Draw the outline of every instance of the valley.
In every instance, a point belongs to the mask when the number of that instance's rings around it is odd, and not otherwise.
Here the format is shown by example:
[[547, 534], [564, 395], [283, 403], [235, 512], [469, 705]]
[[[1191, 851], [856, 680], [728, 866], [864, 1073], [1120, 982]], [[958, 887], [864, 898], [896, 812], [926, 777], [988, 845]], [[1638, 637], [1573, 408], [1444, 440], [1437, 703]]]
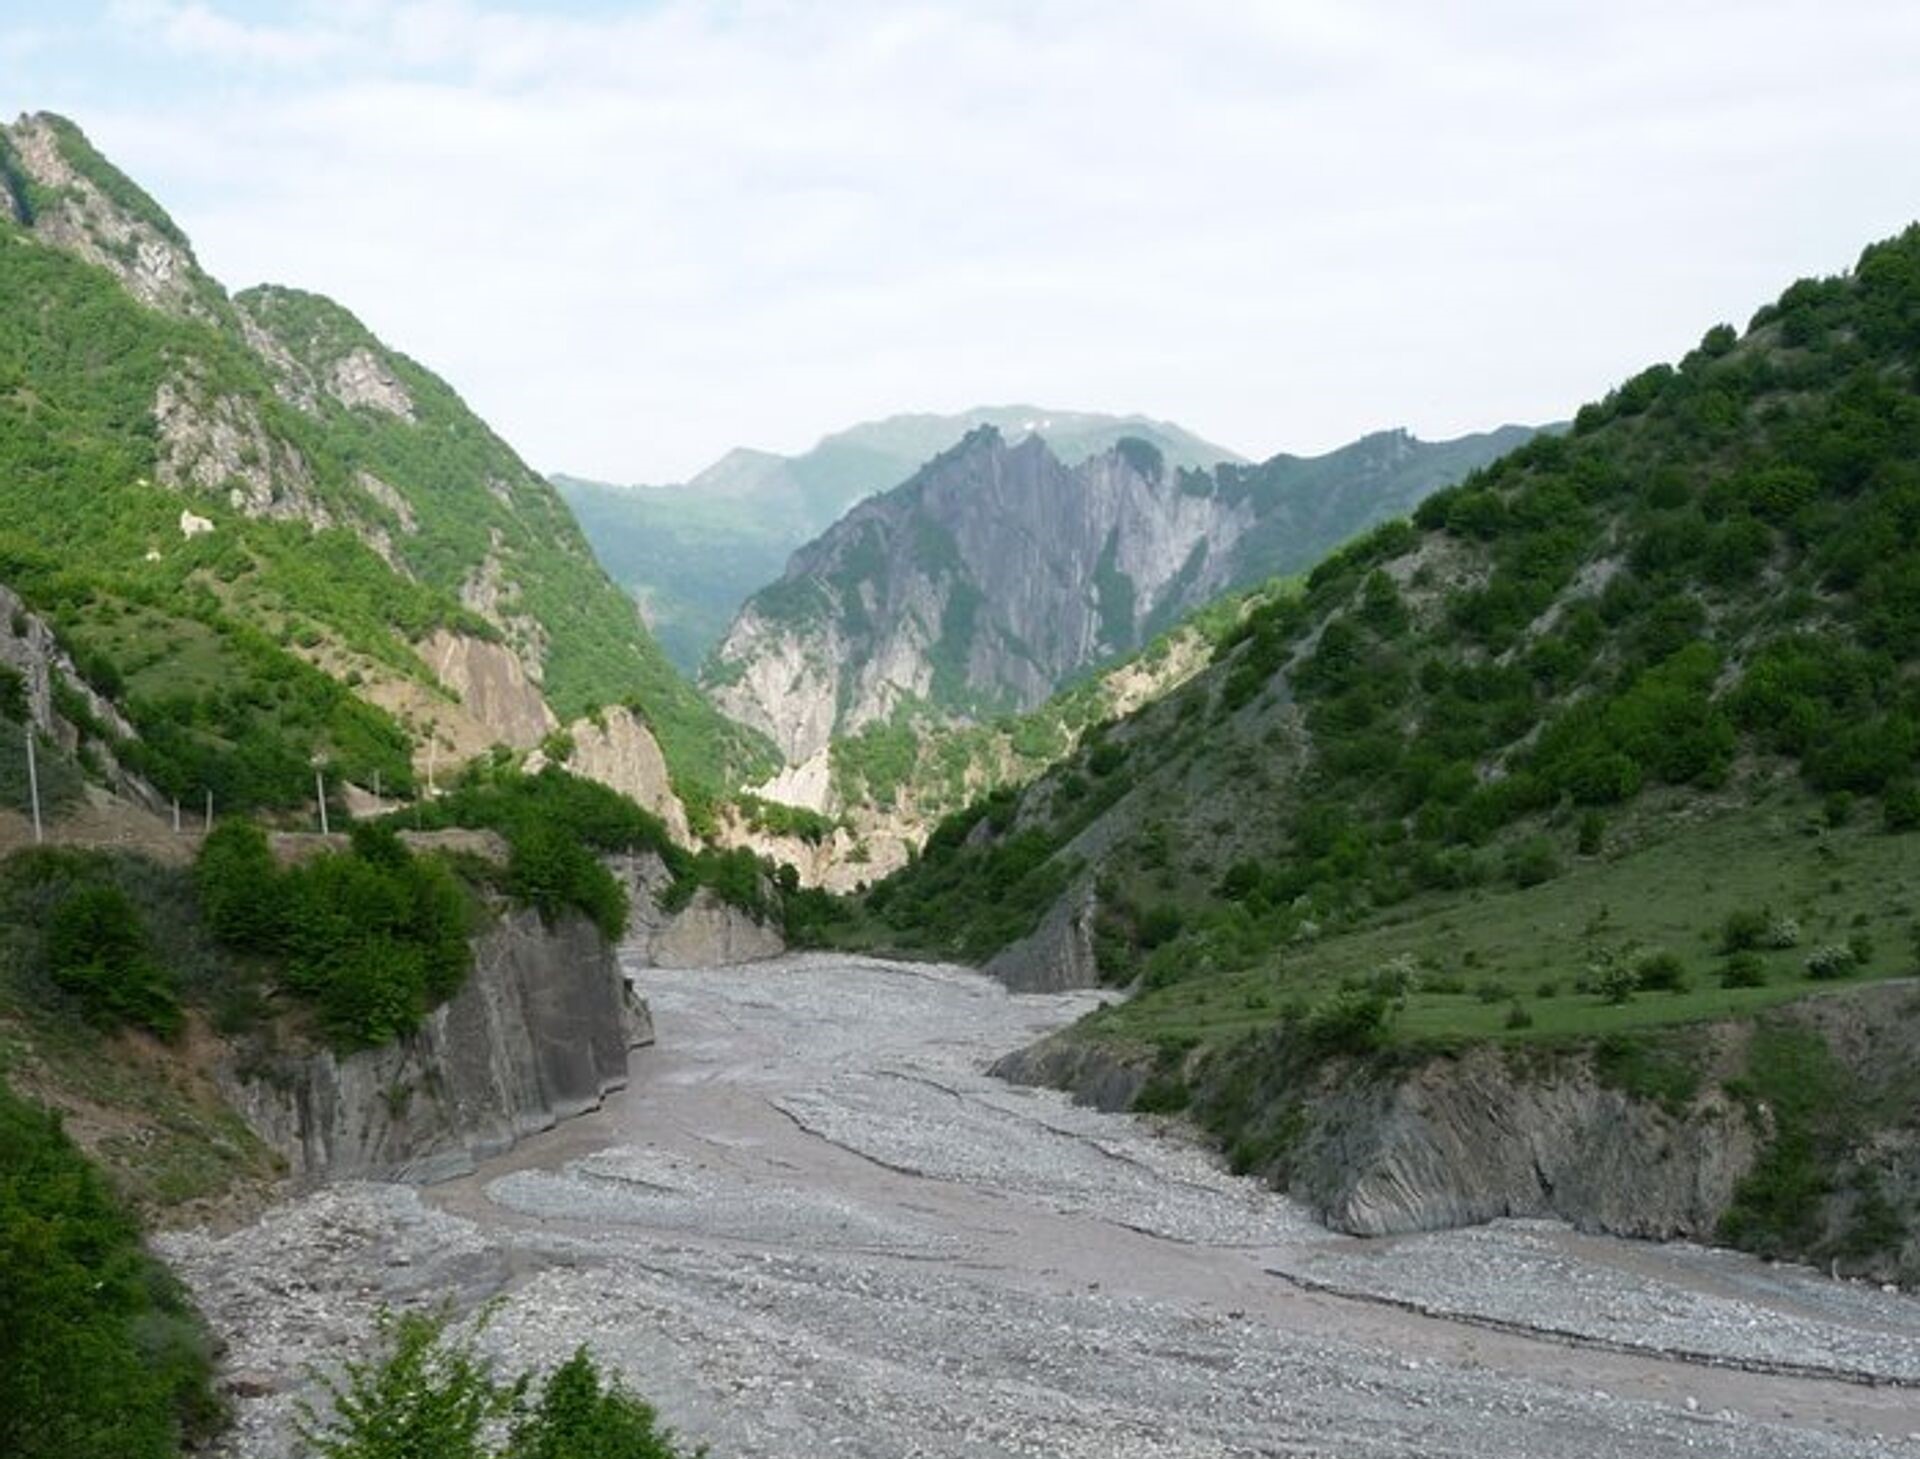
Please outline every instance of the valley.
[[1604, 1241], [1535, 1222], [1365, 1244], [1328, 1233], [1285, 1197], [1229, 1174], [1175, 1127], [1087, 1110], [982, 1076], [983, 1064], [1085, 1012], [1097, 994], [1018, 997], [965, 970], [808, 955], [734, 969], [632, 969], [653, 1009], [660, 1043], [633, 1056], [632, 1084], [604, 1107], [430, 1190], [344, 1184], [289, 1202], [234, 1235], [171, 1234], [161, 1243], [235, 1353], [246, 1391], [226, 1454], [278, 1459], [302, 1367], [363, 1339], [376, 1301], [498, 1300], [479, 1341], [509, 1367], [556, 1361], [582, 1341], [649, 1394], [684, 1438], [736, 1456], [1246, 1456], [1700, 1456], [1859, 1459], [1920, 1453], [1920, 1312], [1910, 1300], [1725, 1253]]

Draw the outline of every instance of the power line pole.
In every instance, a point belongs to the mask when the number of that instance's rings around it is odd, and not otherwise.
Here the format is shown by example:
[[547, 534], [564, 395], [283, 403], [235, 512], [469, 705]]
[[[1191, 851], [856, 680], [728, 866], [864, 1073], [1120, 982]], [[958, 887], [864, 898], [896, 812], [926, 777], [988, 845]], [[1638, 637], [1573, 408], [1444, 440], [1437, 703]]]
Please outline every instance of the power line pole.
[[319, 811], [320, 830], [322, 835], [330, 834], [324, 782], [324, 772], [317, 764], [315, 768], [316, 788]]
[[30, 718], [25, 728], [26, 752], [35, 845], [43, 843], [43, 830], [38, 781], [35, 743], [36, 729]]
[[172, 826], [174, 834], [179, 835], [182, 829], [180, 801], [177, 795], [172, 800]]
[[209, 787], [205, 794], [205, 806], [203, 830], [210, 833], [213, 821], [213, 792]]

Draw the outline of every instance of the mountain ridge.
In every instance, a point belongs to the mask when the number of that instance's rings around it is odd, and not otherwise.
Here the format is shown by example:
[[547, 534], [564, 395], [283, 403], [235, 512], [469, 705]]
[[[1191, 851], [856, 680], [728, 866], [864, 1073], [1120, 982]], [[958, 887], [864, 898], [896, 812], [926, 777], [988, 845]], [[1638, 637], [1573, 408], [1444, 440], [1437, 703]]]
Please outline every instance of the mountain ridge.
[[1050, 410], [1018, 404], [976, 407], [956, 414], [905, 413], [859, 424], [828, 434], [805, 452], [791, 456], [745, 447], [734, 448], [686, 483], [658, 486], [615, 486], [563, 475], [552, 478], [573, 507], [608, 572], [632, 592], [678, 665], [691, 674], [698, 670], [746, 598], [781, 575], [791, 554], [868, 496], [895, 486], [976, 427], [987, 423], [1020, 435], [1046, 434], [1066, 456], [1079, 461], [1128, 434], [1150, 440], [1172, 460], [1193, 466], [1241, 459], [1175, 424], [1145, 416]]
[[978, 428], [893, 490], [863, 501], [821, 536], [795, 551], [782, 578], [750, 598], [702, 676], [709, 695], [730, 716], [772, 738], [791, 765], [807, 761], [831, 740], [905, 713], [964, 720], [1032, 710], [1079, 673], [1137, 650], [1213, 597], [1307, 567], [1323, 552], [1379, 519], [1409, 510], [1424, 496], [1533, 433], [1517, 426], [1440, 443], [1421, 442], [1403, 430], [1378, 432], [1321, 457], [1278, 456], [1256, 467], [1226, 463], [1206, 471], [1176, 466], [1151, 442], [1123, 436], [1109, 449], [1069, 467], [1035, 434], [1011, 443], [991, 426]]

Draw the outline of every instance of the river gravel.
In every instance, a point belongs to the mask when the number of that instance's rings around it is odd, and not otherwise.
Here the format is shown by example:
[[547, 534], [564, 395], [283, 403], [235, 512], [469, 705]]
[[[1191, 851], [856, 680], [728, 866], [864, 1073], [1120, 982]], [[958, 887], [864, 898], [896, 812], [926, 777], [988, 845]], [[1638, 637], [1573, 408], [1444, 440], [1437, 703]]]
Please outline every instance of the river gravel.
[[[1328, 1234], [1285, 1198], [1231, 1175], [1175, 1127], [1093, 1112], [985, 1077], [988, 1062], [1092, 1007], [1093, 994], [1017, 998], [968, 971], [810, 956], [721, 971], [641, 971], [661, 1045], [634, 1055], [633, 1084], [599, 1112], [532, 1139], [472, 1177], [428, 1190], [354, 1183], [296, 1198], [229, 1236], [176, 1232], [161, 1240], [225, 1339], [239, 1422], [224, 1452], [259, 1459], [289, 1455], [294, 1405], [368, 1330], [378, 1306], [440, 1302], [489, 1311], [479, 1344], [512, 1367], [554, 1363], [585, 1341], [718, 1459], [1232, 1456], [1611, 1459], [1664, 1455], [1852, 1459], [1920, 1453], [1920, 1373], [1920, 1302], [1714, 1251], [1605, 1241], [1537, 1222], [1369, 1243]], [[1714, 1365], [1783, 1366], [1784, 1377]]]

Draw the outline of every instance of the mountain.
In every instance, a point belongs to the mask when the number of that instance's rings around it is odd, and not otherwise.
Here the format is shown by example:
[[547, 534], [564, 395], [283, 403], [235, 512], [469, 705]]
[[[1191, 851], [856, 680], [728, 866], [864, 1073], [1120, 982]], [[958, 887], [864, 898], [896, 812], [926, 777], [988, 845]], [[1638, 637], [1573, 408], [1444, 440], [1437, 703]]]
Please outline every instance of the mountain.
[[859, 500], [902, 482], [922, 464], [983, 425], [1015, 438], [1038, 433], [1069, 464], [1109, 449], [1125, 435], [1147, 440], [1177, 465], [1201, 467], [1240, 459], [1173, 424], [1142, 417], [1055, 411], [1016, 405], [979, 408], [953, 415], [908, 414], [855, 426], [826, 437], [804, 454], [790, 457], [746, 449], [734, 450], [685, 485], [623, 488], [561, 475], [553, 477], [608, 571], [640, 601], [648, 622], [675, 663], [690, 674], [698, 669], [750, 593], [779, 577], [791, 552], [830, 526]]
[[1279, 456], [1259, 466], [1180, 467], [1150, 442], [1130, 437], [1072, 466], [1033, 434], [1016, 441], [985, 425], [890, 492], [864, 502], [793, 556], [785, 576], [748, 600], [704, 675], [710, 695], [728, 715], [772, 737], [791, 764], [807, 761], [834, 738], [924, 707], [938, 718], [977, 718], [1033, 709], [1083, 671], [1134, 650], [1221, 592], [1299, 570], [1354, 533], [1398, 512], [1533, 434], [1520, 426], [1432, 445], [1402, 432], [1380, 432], [1318, 459]]
[[917, 862], [868, 894], [874, 941], [927, 955], [980, 959], [1020, 987], [1110, 980], [1137, 995], [1024, 1061], [1026, 1075], [1193, 1114], [1244, 1168], [1269, 1175], [1347, 1229], [1380, 1232], [1530, 1214], [1638, 1236], [1692, 1236], [1892, 1277], [1920, 1269], [1916, 1004], [1899, 979], [1915, 968], [1910, 889], [1920, 865], [1920, 225], [1865, 251], [1849, 274], [1797, 282], [1739, 333], [1717, 325], [1676, 365], [1655, 365], [1579, 412], [1569, 435], [1542, 435], [1320, 563], [1300, 594], [1260, 604], [1222, 642], [1206, 671], [1082, 744], [1047, 775], [942, 823]]
[[423, 776], [501, 744], [521, 750], [607, 706], [629, 705], [658, 735], [674, 777], [688, 788], [718, 785], [763, 762], [764, 750], [718, 717], [667, 662], [626, 597], [602, 572], [561, 499], [435, 375], [380, 342], [346, 310], [318, 296], [270, 286], [230, 297], [201, 270], [182, 230], [64, 119], [41, 114], [0, 129], [0, 579], [47, 620], [89, 684], [125, 710], [122, 728], [97, 721], [91, 739], [166, 796], [213, 793], [223, 806], [293, 807], [310, 799], [316, 757], [350, 781], [405, 793]]

